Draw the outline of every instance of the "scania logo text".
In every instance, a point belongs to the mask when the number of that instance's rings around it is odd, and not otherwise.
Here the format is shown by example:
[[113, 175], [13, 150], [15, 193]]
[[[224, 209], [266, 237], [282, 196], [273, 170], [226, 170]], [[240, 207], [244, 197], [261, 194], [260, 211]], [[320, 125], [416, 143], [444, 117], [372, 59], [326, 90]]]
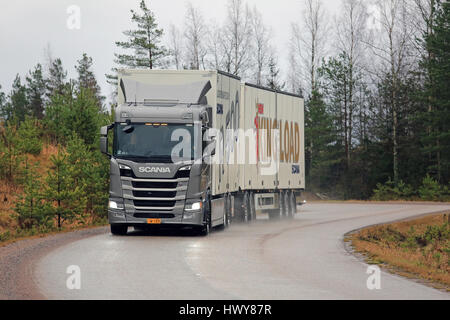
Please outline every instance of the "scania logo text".
[[140, 167], [139, 170], [140, 173], [169, 173], [171, 172], [170, 168], [158, 167]]

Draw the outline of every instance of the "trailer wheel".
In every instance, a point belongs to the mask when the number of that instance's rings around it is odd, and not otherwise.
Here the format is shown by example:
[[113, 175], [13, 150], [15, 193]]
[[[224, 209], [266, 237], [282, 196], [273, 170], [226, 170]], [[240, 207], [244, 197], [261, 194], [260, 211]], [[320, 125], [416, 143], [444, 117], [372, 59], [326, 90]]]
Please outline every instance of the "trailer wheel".
[[222, 224], [223, 229], [225, 229], [229, 227], [231, 223], [231, 202], [230, 197], [227, 196], [225, 199], [225, 204], [223, 218], [223, 226]]
[[296, 197], [294, 192], [291, 192], [290, 195], [290, 200], [292, 211], [291, 218], [294, 218], [297, 212], [297, 204]]
[[123, 236], [127, 235], [128, 231], [128, 226], [126, 225], [115, 224], [111, 224], [110, 229], [111, 227], [111, 233], [115, 236]]
[[224, 229], [228, 228], [230, 224], [229, 221], [228, 215], [226, 211], [224, 211], [223, 219], [223, 223], [222, 228]]
[[251, 210], [250, 197], [249, 193], [246, 192], [244, 195], [243, 204], [244, 204], [242, 212], [242, 222], [247, 223], [251, 221]]
[[280, 192], [279, 197], [279, 210], [273, 210], [269, 212], [269, 219], [272, 220], [278, 220], [283, 217], [284, 217], [286, 208], [284, 200], [284, 194], [281, 190]]
[[285, 194], [286, 211], [287, 215], [286, 216], [289, 220], [292, 216], [293, 218], [293, 210], [294, 210], [292, 205], [291, 196], [291, 192], [289, 191], [288, 190]]
[[[228, 202], [226, 213], [228, 224], [229, 225], [231, 225], [232, 217], [233, 219], [232, 212], [232, 206], [231, 195], [228, 195], [227, 200], [227, 204]], [[236, 212], [233, 214], [236, 215]], [[235, 207], [234, 210], [236, 210]]]
[[253, 193], [250, 193], [249, 196], [250, 207], [251, 217], [252, 220], [256, 220], [256, 215], [255, 202], [255, 198]]
[[281, 190], [279, 200], [280, 198], [280, 217], [284, 218], [288, 216], [288, 212], [289, 208], [287, 198], [287, 193]]

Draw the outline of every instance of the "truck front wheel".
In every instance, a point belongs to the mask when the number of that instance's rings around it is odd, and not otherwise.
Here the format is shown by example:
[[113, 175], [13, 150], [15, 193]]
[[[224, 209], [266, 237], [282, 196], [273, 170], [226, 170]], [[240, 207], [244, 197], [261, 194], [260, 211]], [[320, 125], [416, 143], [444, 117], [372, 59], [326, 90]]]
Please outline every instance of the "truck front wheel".
[[203, 236], [208, 236], [210, 233], [211, 225], [208, 221], [206, 224], [205, 222], [205, 225], [200, 228], [200, 235]]
[[205, 213], [204, 225], [201, 227], [200, 228], [200, 232], [199, 232], [201, 236], [207, 236], [210, 234], [211, 230], [211, 211], [209, 210], [208, 209]]
[[123, 236], [127, 235], [128, 231], [128, 226], [126, 225], [122, 225], [112, 224], [111, 227], [111, 233], [116, 236]]

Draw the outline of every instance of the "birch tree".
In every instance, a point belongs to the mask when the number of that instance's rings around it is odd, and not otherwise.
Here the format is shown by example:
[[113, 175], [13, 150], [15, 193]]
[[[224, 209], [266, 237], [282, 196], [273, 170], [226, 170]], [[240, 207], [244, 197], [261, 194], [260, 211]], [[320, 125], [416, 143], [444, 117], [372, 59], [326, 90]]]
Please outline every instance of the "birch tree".
[[321, 0], [304, 0], [305, 7], [301, 16], [302, 22], [294, 22], [291, 26], [291, 38], [290, 43], [291, 59], [291, 65], [297, 66], [299, 74], [298, 76], [302, 79], [303, 85], [308, 94], [317, 89], [317, 70], [321, 60], [326, 56], [326, 46], [328, 27], [327, 18], [327, 14], [324, 8]]
[[187, 10], [185, 22], [185, 29], [184, 33], [186, 52], [186, 57], [187, 67], [194, 70], [205, 69], [205, 58], [207, 54], [207, 51], [204, 38], [206, 38], [207, 30], [203, 17], [199, 9], [194, 7], [191, 3], [187, 3]]
[[228, 13], [225, 25], [223, 26], [224, 61], [223, 65], [226, 67], [226, 71], [238, 76], [245, 77], [251, 66], [252, 32], [251, 23], [252, 25], [251, 13], [247, 4], [245, 6], [242, 0], [229, 0], [227, 8]]
[[170, 55], [172, 58], [172, 62], [174, 66], [177, 70], [179, 70], [183, 68], [183, 59], [182, 61], [183, 53], [183, 39], [180, 32], [176, 26], [172, 24], [169, 29], [169, 49]]
[[379, 59], [381, 68], [375, 71], [383, 81], [387, 80], [388, 88], [388, 94], [387, 105], [391, 119], [391, 137], [392, 141], [393, 173], [395, 183], [399, 183], [399, 142], [398, 138], [399, 124], [399, 114], [400, 108], [399, 99], [402, 81], [402, 77], [406, 74], [411, 63], [410, 57], [411, 51], [411, 38], [413, 33], [409, 21], [410, 17], [407, 10], [406, 0], [379, 0], [376, 2], [379, 12], [381, 29], [379, 33], [380, 37], [369, 44], [375, 57]]
[[255, 6], [252, 13], [252, 29], [254, 48], [254, 80], [257, 85], [262, 85], [264, 76], [268, 69], [270, 54], [272, 49], [269, 44], [269, 41], [271, 37], [271, 30], [265, 25], [261, 14]]
[[[318, 105], [311, 98], [318, 96], [317, 79], [317, 72], [320, 62], [325, 57], [327, 29], [326, 13], [321, 0], [304, 0], [304, 9], [301, 18], [301, 22], [295, 22], [291, 24], [290, 52], [289, 61], [291, 70], [288, 77], [292, 88], [294, 92], [302, 92], [310, 98], [306, 101], [305, 108], [305, 119], [306, 126], [313, 125], [309, 118], [311, 114], [311, 109]], [[306, 150], [306, 170], [308, 175], [311, 171], [313, 161], [314, 149], [321, 146], [314, 146], [315, 137], [309, 135], [313, 132], [312, 128], [305, 128]]]
[[218, 70], [222, 70], [226, 71], [230, 69], [230, 67], [225, 67], [225, 62], [230, 60], [225, 58], [228, 56], [225, 54], [226, 46], [224, 45], [223, 38], [222, 27], [216, 23], [212, 22], [209, 25], [209, 31], [207, 37], [208, 58], [206, 59], [208, 67]]
[[[336, 48], [339, 53], [343, 55], [342, 63], [345, 63], [346, 77], [344, 95], [340, 102], [342, 106], [341, 111], [342, 126], [344, 139], [346, 162], [347, 170], [350, 166], [351, 154], [354, 132], [354, 119], [359, 108], [360, 118], [362, 121], [363, 105], [357, 105], [357, 97], [358, 93], [365, 93], [364, 90], [358, 90], [362, 83], [360, 74], [363, 67], [363, 62], [365, 45], [367, 17], [367, 12], [364, 0], [344, 0], [342, 4], [341, 10], [335, 24], [336, 26]], [[363, 99], [358, 99], [361, 103]]]

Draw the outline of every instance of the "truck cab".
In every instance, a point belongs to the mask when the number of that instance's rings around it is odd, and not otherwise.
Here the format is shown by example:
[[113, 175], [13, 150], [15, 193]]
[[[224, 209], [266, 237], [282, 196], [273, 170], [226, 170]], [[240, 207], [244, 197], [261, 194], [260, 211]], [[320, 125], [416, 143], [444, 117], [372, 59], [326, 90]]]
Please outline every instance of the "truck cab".
[[[187, 96], [173, 87], [169, 88], [170, 100], [161, 92], [162, 88], [149, 87], [133, 82], [122, 82], [120, 87], [125, 97], [130, 96], [115, 111], [114, 123], [101, 129], [101, 150], [110, 157], [110, 193], [108, 215], [113, 235], [125, 235], [130, 225], [138, 229], [154, 225], [168, 225], [186, 227], [197, 229], [206, 235], [212, 225], [208, 213], [209, 209], [211, 176], [210, 166], [204, 160], [205, 150], [212, 141], [204, 141], [211, 124], [211, 107], [207, 105], [205, 95], [211, 86], [208, 81], [191, 86]], [[112, 153], [108, 152], [108, 135], [113, 137]]]

